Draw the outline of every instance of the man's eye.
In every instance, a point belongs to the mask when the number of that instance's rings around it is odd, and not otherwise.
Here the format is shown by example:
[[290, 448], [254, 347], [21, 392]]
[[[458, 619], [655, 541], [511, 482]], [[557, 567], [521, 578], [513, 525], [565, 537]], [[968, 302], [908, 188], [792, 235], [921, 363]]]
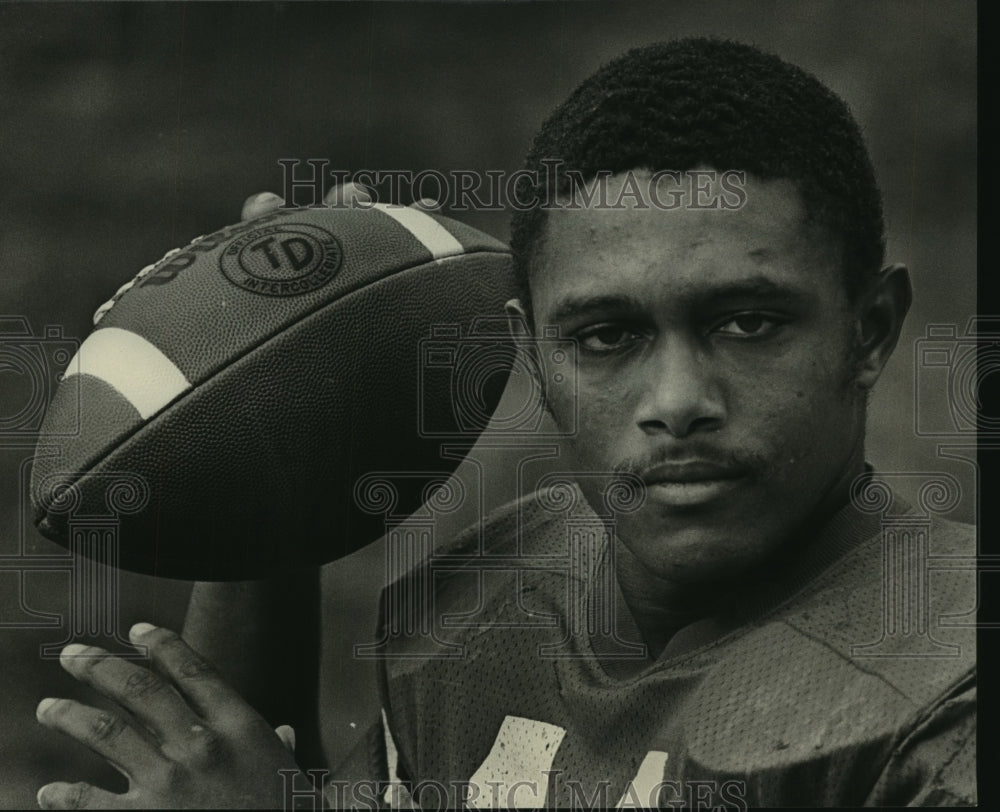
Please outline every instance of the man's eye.
[[636, 333], [619, 325], [607, 324], [584, 329], [577, 333], [576, 337], [580, 345], [586, 350], [597, 352], [607, 352], [624, 348], [639, 337]]
[[715, 328], [717, 332], [734, 336], [749, 337], [756, 337], [766, 335], [778, 328], [783, 323], [776, 318], [758, 312], [749, 312], [735, 315]]

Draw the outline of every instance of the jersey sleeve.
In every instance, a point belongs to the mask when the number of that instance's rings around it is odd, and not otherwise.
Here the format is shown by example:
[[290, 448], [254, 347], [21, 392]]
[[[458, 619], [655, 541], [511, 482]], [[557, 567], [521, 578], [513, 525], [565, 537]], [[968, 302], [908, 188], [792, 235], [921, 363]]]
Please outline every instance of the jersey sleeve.
[[865, 806], [975, 806], [977, 802], [976, 763], [976, 685], [972, 682], [936, 706], [911, 732], [894, 752], [866, 802]]

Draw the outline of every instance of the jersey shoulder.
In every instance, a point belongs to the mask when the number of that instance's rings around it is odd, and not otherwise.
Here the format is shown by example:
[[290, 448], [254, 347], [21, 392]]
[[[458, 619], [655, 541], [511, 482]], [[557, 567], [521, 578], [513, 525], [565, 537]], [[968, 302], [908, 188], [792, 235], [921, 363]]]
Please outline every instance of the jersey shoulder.
[[799, 638], [803, 647], [819, 644], [836, 653], [857, 670], [878, 677], [921, 708], [941, 701], [974, 678], [976, 662], [975, 614], [977, 606], [976, 527], [911, 511], [883, 520], [873, 534], [767, 619], [770, 624], [779, 624]]

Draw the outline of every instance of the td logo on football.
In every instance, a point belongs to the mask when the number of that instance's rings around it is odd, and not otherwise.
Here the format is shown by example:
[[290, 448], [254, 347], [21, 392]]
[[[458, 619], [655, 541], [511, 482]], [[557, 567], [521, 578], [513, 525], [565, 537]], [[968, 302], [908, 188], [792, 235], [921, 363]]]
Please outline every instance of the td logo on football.
[[342, 250], [338, 240], [329, 232], [313, 225], [280, 223], [255, 229], [241, 236], [232, 243], [220, 257], [220, 269], [231, 282], [250, 292], [271, 296], [295, 296], [320, 288], [329, 282], [339, 271], [342, 260]]

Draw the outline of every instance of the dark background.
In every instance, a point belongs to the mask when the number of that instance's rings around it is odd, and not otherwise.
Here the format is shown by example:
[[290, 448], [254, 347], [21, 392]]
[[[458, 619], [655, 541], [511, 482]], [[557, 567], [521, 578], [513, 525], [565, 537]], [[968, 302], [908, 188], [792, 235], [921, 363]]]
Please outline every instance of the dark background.
[[[947, 471], [959, 477], [966, 495], [954, 516], [971, 521], [977, 512], [974, 470], [962, 463], [936, 458], [934, 441], [914, 436], [915, 397], [945, 420], [947, 393], [914, 370], [914, 344], [930, 322], [963, 325], [976, 308], [976, 22], [973, 2], [837, 2], [686, 2], [486, 4], [66, 4], [0, 5], [0, 316], [22, 316], [39, 337], [49, 324], [82, 341], [94, 310], [141, 267], [195, 236], [236, 220], [245, 195], [281, 186], [280, 158], [327, 158], [335, 168], [515, 170], [532, 134], [548, 111], [598, 65], [630, 46], [689, 34], [715, 34], [757, 43], [810, 70], [846, 99], [863, 126], [884, 193], [890, 258], [910, 264], [916, 296], [907, 329], [872, 403], [869, 458], [882, 471]], [[46, 781], [107, 778], [108, 772], [97, 759], [34, 723], [34, 706], [44, 695], [81, 695], [54, 661], [40, 658], [39, 647], [64, 640], [69, 581], [64, 573], [20, 573], [0, 567], [0, 808], [33, 807], [36, 788]], [[331, 762], [343, 756], [374, 708], [369, 665], [351, 660], [349, 644], [367, 639], [384, 564], [378, 544], [324, 571], [329, 634], [324, 649], [324, 733]], [[33, 446], [0, 433], [0, 556], [59, 552], [30, 527], [22, 494]], [[179, 627], [189, 584], [122, 574], [120, 629], [140, 620]], [[0, 419], [17, 413], [30, 384], [0, 365]], [[505, 213], [464, 213], [458, 217], [503, 239], [508, 235]], [[499, 455], [480, 450], [478, 458], [496, 467]], [[490, 503], [504, 501], [513, 491], [489, 493]]]

